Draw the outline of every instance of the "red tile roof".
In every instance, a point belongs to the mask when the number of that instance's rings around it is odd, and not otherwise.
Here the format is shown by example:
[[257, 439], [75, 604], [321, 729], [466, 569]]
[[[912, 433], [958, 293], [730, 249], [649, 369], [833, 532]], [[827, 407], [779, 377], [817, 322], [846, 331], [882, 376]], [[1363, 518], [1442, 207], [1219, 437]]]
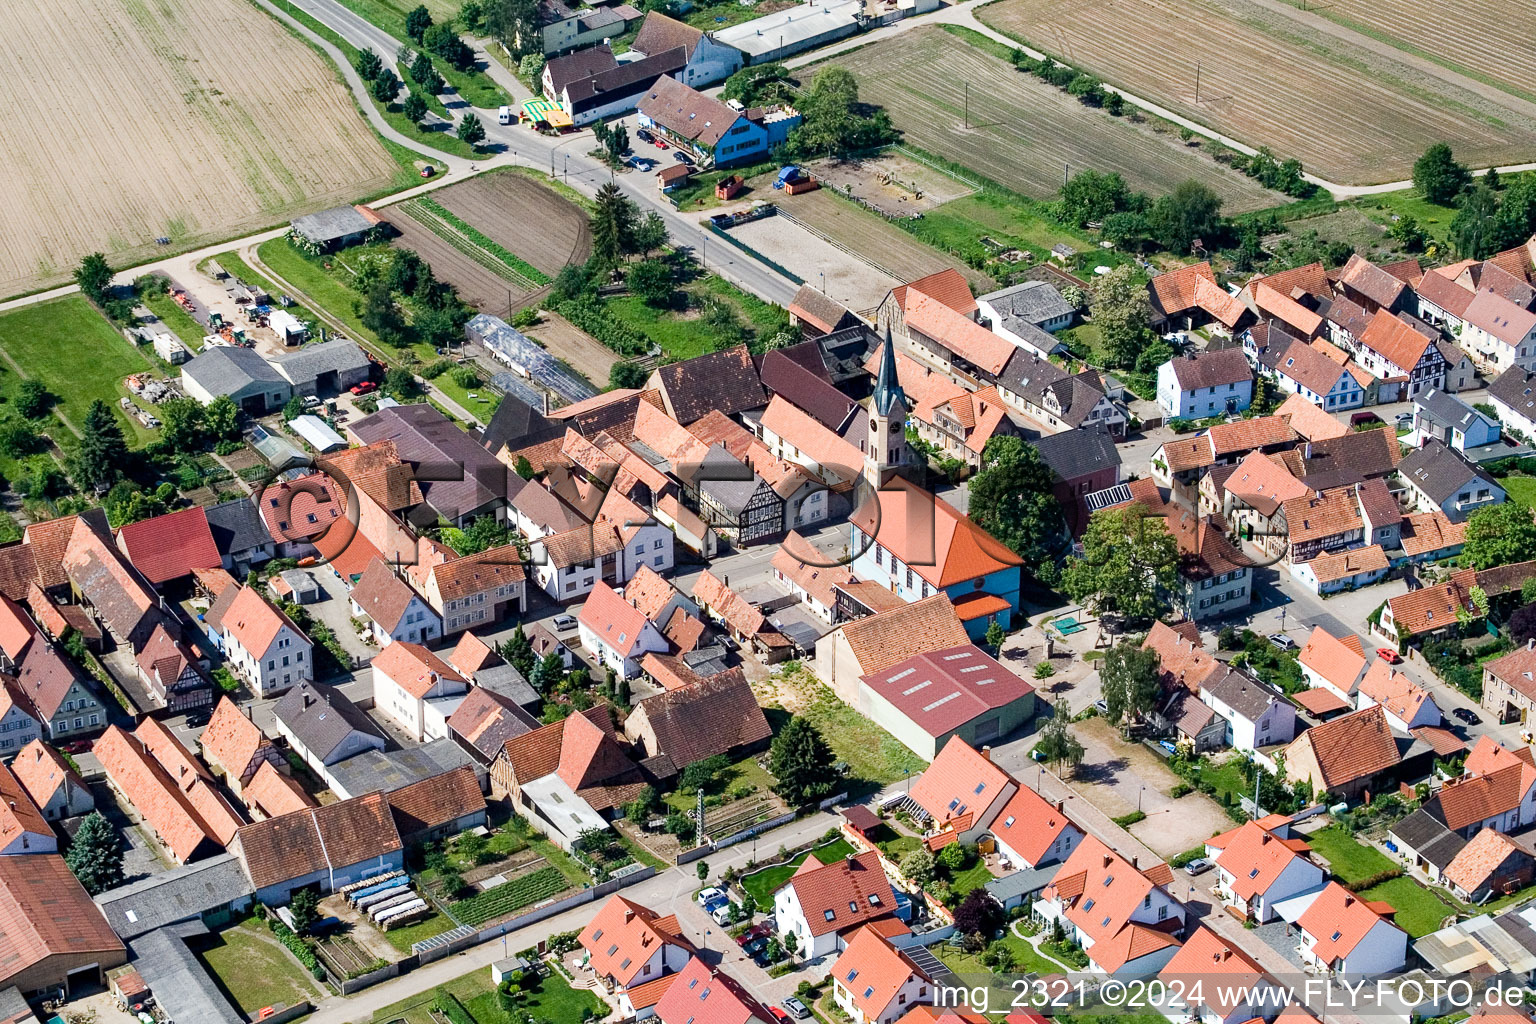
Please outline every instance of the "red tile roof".
[[1201, 992], [1201, 998], [1186, 998], [1185, 1002], [1209, 1007], [1225, 1018], [1258, 989], [1266, 974], [1258, 963], [1239, 948], [1219, 936], [1207, 926], [1199, 925], [1157, 977], [1171, 988], [1177, 986], [1192, 995], [1197, 990]]
[[737, 634], [750, 638], [764, 632], [768, 622], [764, 614], [712, 572], [705, 570], [695, 583], [692, 595], [702, 608], [717, 616]]
[[1246, 309], [1241, 302], [1221, 288], [1216, 281], [1209, 262], [1184, 266], [1154, 277], [1149, 285], [1158, 306], [1165, 314], [1174, 315], [1199, 307], [1230, 328], [1236, 324]]
[[1488, 883], [1491, 875], [1514, 855], [1529, 860], [1531, 855], [1508, 836], [1492, 828], [1485, 828], [1478, 831], [1453, 859], [1445, 870], [1445, 877], [1456, 886], [1467, 893], [1474, 893]]
[[463, 764], [453, 769], [387, 793], [387, 797], [397, 828], [402, 836], [407, 838], [485, 811], [486, 804], [473, 767]]
[[[1097, 958], [1098, 943], [1112, 939], [1128, 926], [1131, 916], [1158, 885], [1149, 871], [1144, 873], [1093, 835], [1084, 838], [1058, 871], [1052, 884], [1045, 889], [1046, 899], [1059, 898], [1066, 904], [1065, 915], [1094, 944], [1094, 960], [1111, 972], [1123, 963], [1112, 966]], [[1137, 943], [1123, 940], [1120, 953], [1130, 954]], [[1160, 873], [1166, 876], [1166, 865], [1156, 865], [1164, 870]]]
[[14, 663], [19, 664], [25, 652], [37, 634], [37, 630], [31, 619], [16, 602], [0, 593], [0, 649]]
[[276, 817], [315, 806], [314, 802], [296, 781], [276, 768], [270, 761], [264, 760], [250, 782], [245, 785], [240, 794], [249, 809], [256, 810], [268, 818]]
[[239, 840], [246, 871], [255, 887], [260, 889], [334, 869], [340, 869], [386, 857], [403, 849], [384, 794], [376, 792], [334, 803], [293, 812], [248, 825], [239, 829]]
[[64, 556], [76, 523], [80, 517], [73, 515], [31, 524], [24, 530], [24, 542], [32, 547], [40, 584], [45, 590], [63, 585], [68, 580], [63, 565]]
[[1064, 811], [1062, 804], [1053, 804], [1027, 786], [1020, 784], [1018, 790], [996, 817], [990, 827], [995, 837], [1031, 865], [1040, 863], [1060, 836], [1069, 829], [1082, 832]]
[[226, 778], [237, 784], [244, 783], [255, 771], [251, 765], [263, 748], [272, 746], [271, 742], [230, 697], [224, 696], [220, 700], [200, 738], [203, 754], [209, 763], [222, 769]]
[[1197, 694], [1201, 686], [1220, 667], [1215, 658], [1200, 647], [1197, 630], [1193, 630], [1193, 639], [1182, 631], [1159, 621], [1154, 623], [1142, 645], [1143, 649], [1153, 650], [1159, 657], [1164, 687], [1181, 686]]
[[662, 1024], [747, 1024], [752, 1021], [770, 1022], [775, 1018], [731, 977], [707, 967], [698, 957], [692, 957], [656, 1005], [656, 1014]]
[[1276, 411], [1275, 415], [1288, 419], [1291, 426], [1301, 436], [1312, 441], [1340, 437], [1349, 432], [1347, 426], [1299, 394], [1291, 394]]
[[662, 916], [649, 908], [619, 895], [612, 895], [601, 907], [580, 934], [579, 941], [589, 954], [589, 965], [599, 978], [612, 978], [620, 988], [628, 988], [640, 977], [642, 969], [657, 951], [671, 944], [692, 953], [695, 948], [683, 934], [675, 915]]
[[1519, 807], [1529, 790], [1530, 778], [1525, 765], [1515, 764], [1484, 774], [1456, 779], [1446, 785], [1426, 802], [1426, 810], [1454, 832], [1504, 814]]
[[127, 959], [123, 943], [111, 930], [104, 915], [57, 854], [0, 857], [0, 983], [12, 984], [11, 979], [52, 956], [63, 958], [63, 963], [96, 962], [104, 966], [121, 964]]
[[911, 789], [910, 799], [926, 811], [936, 824], [942, 824], [967, 812], [979, 815], [1011, 785], [1017, 785], [1016, 781], [987, 755], [976, 750], [961, 737], [953, 735]]
[[903, 302], [909, 290], [916, 290], [936, 300], [956, 312], [968, 317], [974, 315], [979, 308], [963, 275], [953, 268], [948, 268], [893, 289], [897, 302]]
[[[0, 848], [5, 848], [27, 833], [51, 839], [55, 838], [53, 830], [18, 778], [10, 770], [0, 765]], [[25, 845], [12, 853], [42, 852]]]
[[[1323, 777], [1324, 788], [1331, 789], [1386, 771], [1399, 763], [1398, 749], [1381, 706], [1375, 705], [1315, 726], [1303, 733], [1287, 748], [1288, 752], [1303, 744], [1310, 747]], [[1288, 759], [1295, 764], [1295, 754]]]
[[932, 586], [941, 589], [1023, 565], [1022, 559], [946, 501], [898, 476], [876, 493], [874, 501], [866, 501], [852, 516], [854, 524], [867, 536], [892, 553]]
[[40, 806], [46, 806], [60, 787], [71, 786], [81, 790], [87, 789], [84, 780], [69, 767], [60, 753], [39, 738], [25, 745], [11, 763], [11, 770], [33, 801]]
[[263, 657], [279, 632], [286, 624], [301, 641], [307, 642], [307, 637], [279, 610], [272, 605], [254, 588], [242, 586], [221, 618], [221, 627], [255, 657]]
[[626, 658], [632, 654], [649, 623], [644, 613], [629, 603], [604, 581], [600, 580], [588, 596], [578, 617], [580, 624], [596, 635], [599, 640]]
[[374, 672], [382, 674], [417, 699], [425, 699], [428, 693], [442, 682], [468, 683], [457, 671], [435, 654], [419, 644], [397, 641], [386, 647], [372, 662]]
[[1349, 709], [1351, 705], [1330, 690], [1319, 687], [1291, 695], [1291, 699], [1304, 709], [1316, 716], [1326, 715], [1338, 711]]
[[1304, 841], [1283, 839], [1256, 822], [1250, 821], [1227, 834], [1225, 846], [1215, 860], [1217, 865], [1233, 877], [1231, 888], [1234, 895], [1245, 901], [1252, 901], [1258, 896], [1267, 892], [1285, 870], [1298, 860], [1307, 860], [1305, 854], [1310, 848]]
[[1405, 723], [1412, 720], [1426, 702], [1431, 699], [1429, 693], [1417, 685], [1406, 675], [1393, 669], [1387, 662], [1378, 658], [1373, 660], [1359, 684], [1359, 691], [1385, 708], [1390, 713]]
[[209, 526], [205, 509], [201, 506], [193, 506], [160, 516], [123, 526], [118, 532], [118, 545], [135, 567], [153, 584], [158, 584], [190, 574], [193, 570], [220, 567], [221, 559]]
[[1350, 955], [1371, 930], [1384, 919], [1382, 912], [1392, 913], [1389, 905], [1365, 901], [1336, 882], [1330, 882], [1296, 922], [1302, 931], [1316, 939], [1312, 951], [1322, 963], [1331, 966]]
[[1429, 338], [1395, 316], [1383, 310], [1378, 310], [1359, 340], [1361, 346], [1371, 349], [1403, 371], [1411, 372], [1417, 365], [1432, 342]]
[[899, 991], [913, 979], [932, 986], [933, 980], [904, 953], [896, 948], [874, 928], [866, 926], [857, 929], [832, 967], [829, 976], [831, 980], [849, 993], [852, 1003], [867, 1021], [879, 1020], [895, 1000]]
[[711, 677], [699, 679], [681, 688], [667, 690], [641, 700], [631, 717], [642, 714], [656, 739], [657, 752], [666, 754], [679, 769], [712, 756], [764, 743], [771, 737], [772, 730], [741, 668], [732, 668]]
[[895, 898], [876, 851], [867, 851], [822, 865], [813, 854], [809, 855], [786, 885], [793, 887], [812, 935], [819, 936], [828, 932], [843, 932], [865, 922], [892, 915], [895, 909]]
[[[878, 672], [906, 658], [930, 650], [967, 644], [969, 638], [948, 597], [942, 593], [908, 604], [904, 604], [844, 624], [840, 630], [859, 667], [866, 673]], [[882, 594], [890, 592], [873, 584], [867, 586]], [[860, 592], [847, 587], [854, 595]], [[857, 584], [861, 591], [866, 584]]]
[[205, 842], [220, 847], [229, 844], [244, 821], [221, 796], [207, 772], [156, 719], [145, 718], [132, 735], [113, 725], [93, 744], [92, 753], [98, 758], [113, 784], [137, 810], [178, 862], [186, 862]]

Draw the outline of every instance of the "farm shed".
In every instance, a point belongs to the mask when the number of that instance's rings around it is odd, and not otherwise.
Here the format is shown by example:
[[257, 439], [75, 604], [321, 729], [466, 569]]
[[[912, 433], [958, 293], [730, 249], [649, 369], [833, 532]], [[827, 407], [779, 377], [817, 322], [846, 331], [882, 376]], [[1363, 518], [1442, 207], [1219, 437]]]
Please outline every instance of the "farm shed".
[[237, 347], [220, 346], [209, 348], [183, 366], [181, 378], [182, 388], [187, 395], [206, 405], [221, 396], [228, 396], [245, 412], [258, 416], [282, 407], [294, 394], [291, 385], [277, 369], [253, 350]]
[[293, 388], [294, 393], [300, 395], [337, 394], [368, 379], [370, 368], [369, 358], [355, 342], [341, 338], [303, 347], [297, 351], [281, 355], [273, 359], [272, 363]]
[[383, 222], [376, 213], [364, 206], [340, 206], [295, 218], [291, 223], [291, 232], [300, 243], [319, 251], [328, 251], [361, 243], [372, 229]]
[[160, 358], [173, 365], [179, 365], [188, 361], [192, 357], [183, 343], [172, 335], [163, 333], [154, 335], [153, 344], [155, 353]]
[[303, 415], [293, 419], [290, 424], [295, 433], [314, 448], [318, 453], [323, 454], [348, 447], [347, 440], [317, 416]]
[[283, 310], [273, 310], [268, 315], [268, 325], [274, 332], [281, 343], [285, 345], [301, 345], [307, 336], [307, 329], [304, 324], [291, 314]]
[[864, 16], [863, 0], [835, 1], [824, 5], [800, 5], [713, 32], [713, 39], [744, 51], [749, 65], [778, 61], [797, 53], [818, 47], [858, 32]]

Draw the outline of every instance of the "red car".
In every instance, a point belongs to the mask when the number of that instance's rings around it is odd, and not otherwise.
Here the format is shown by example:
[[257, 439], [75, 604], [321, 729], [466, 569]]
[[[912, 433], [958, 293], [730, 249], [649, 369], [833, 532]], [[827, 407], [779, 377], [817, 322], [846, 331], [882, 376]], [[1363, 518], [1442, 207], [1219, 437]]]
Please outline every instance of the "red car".
[[1397, 664], [1402, 660], [1400, 655], [1394, 648], [1383, 647], [1377, 649], [1376, 654], [1382, 659], [1386, 661], [1390, 664]]
[[378, 386], [374, 381], [365, 381], [350, 388], [350, 393], [355, 396], [363, 396], [371, 393], [377, 390]]
[[657, 149], [666, 150], [670, 147], [664, 140], [657, 136], [654, 140], [653, 144]]
[[787, 1024], [790, 1018], [784, 1010], [776, 1006], [770, 1006], [769, 1009], [775, 1020], [781, 1024]]
[[93, 744], [91, 740], [80, 739], [64, 744], [62, 748], [64, 752], [72, 755], [87, 752], [91, 750]]

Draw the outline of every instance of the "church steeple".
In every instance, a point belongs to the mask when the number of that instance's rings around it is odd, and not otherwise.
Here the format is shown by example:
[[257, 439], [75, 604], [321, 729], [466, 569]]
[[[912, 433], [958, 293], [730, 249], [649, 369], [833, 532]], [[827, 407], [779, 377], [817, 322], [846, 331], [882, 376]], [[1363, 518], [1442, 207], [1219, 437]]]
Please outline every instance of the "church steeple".
[[911, 404], [899, 382], [894, 344], [889, 327], [887, 326], [875, 388], [871, 398], [871, 416], [865, 450], [864, 476], [872, 487], [878, 488], [909, 463], [909, 449], [906, 438], [905, 427]]

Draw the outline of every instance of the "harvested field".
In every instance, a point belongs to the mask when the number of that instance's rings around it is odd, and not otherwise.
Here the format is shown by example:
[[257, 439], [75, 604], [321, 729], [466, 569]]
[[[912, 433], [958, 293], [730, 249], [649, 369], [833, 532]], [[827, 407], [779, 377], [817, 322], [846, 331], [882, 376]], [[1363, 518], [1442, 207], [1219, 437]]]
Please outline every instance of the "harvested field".
[[[1225, 212], [1236, 213], [1279, 204], [1283, 198], [1181, 143], [1176, 136], [1159, 134], [1084, 106], [1064, 92], [1012, 68], [1008, 63], [937, 27], [924, 27], [834, 58], [828, 63], [846, 68], [859, 79], [861, 98], [884, 107], [908, 143], [959, 163], [1011, 189], [1038, 198], [1053, 198], [1061, 186], [1064, 169], [1118, 171], [1135, 188], [1161, 195], [1191, 177], [1208, 184], [1223, 198]], [[970, 93], [970, 129], [965, 129], [966, 85]]]
[[556, 314], [544, 311], [541, 323], [526, 330], [526, 335], [542, 344], [552, 354], [583, 375], [600, 389], [607, 385], [612, 364], [620, 361], [618, 354]]
[[552, 278], [568, 263], [584, 263], [591, 247], [585, 212], [557, 192], [524, 175], [504, 172], [489, 174], [431, 193], [434, 200], [499, 244]]
[[6, 4], [0, 12], [6, 72], [0, 79], [0, 103], [13, 112], [0, 127], [0, 147], [7, 156], [12, 184], [0, 198], [0, 294], [8, 295], [62, 282], [85, 253], [101, 249], [118, 265], [141, 262], [162, 252], [157, 236], [183, 249], [286, 221], [289, 217], [382, 191], [400, 176], [400, 167], [381, 145], [328, 64], [274, 20], [241, 0], [162, 0], [155, 4], [109, 0], [67, 0], [47, 5]]
[[[1308, 169], [1330, 180], [1362, 184], [1406, 179], [1414, 159], [1432, 142], [1449, 141], [1461, 159], [1475, 166], [1527, 160], [1536, 149], [1536, 120], [1502, 102], [1497, 92], [1482, 95], [1409, 67], [1389, 55], [1335, 37], [1321, 38], [1317, 29], [1298, 23], [1293, 9], [1256, 0], [1007, 0], [984, 8], [979, 16], [989, 25], [1251, 145], [1269, 146], [1279, 157], [1298, 157]], [[1463, 46], [1481, 59], [1509, 39], [1507, 5], [1500, 5], [1496, 42], [1485, 49], [1474, 32], [1463, 35]], [[1459, 14], [1431, 8], [1414, 9], [1425, 19], [1445, 18], [1444, 34], [1464, 33]], [[1195, 61], [1202, 59], [1198, 102], [1195, 96]], [[1381, 18], [1396, 18], [1386, 11], [1407, 5], [1403, 2], [1376, 9]], [[1522, 61], [1518, 47], [1504, 54], [1509, 64]], [[1211, 40], [1221, 39], [1219, 59], [1212, 54]]]

